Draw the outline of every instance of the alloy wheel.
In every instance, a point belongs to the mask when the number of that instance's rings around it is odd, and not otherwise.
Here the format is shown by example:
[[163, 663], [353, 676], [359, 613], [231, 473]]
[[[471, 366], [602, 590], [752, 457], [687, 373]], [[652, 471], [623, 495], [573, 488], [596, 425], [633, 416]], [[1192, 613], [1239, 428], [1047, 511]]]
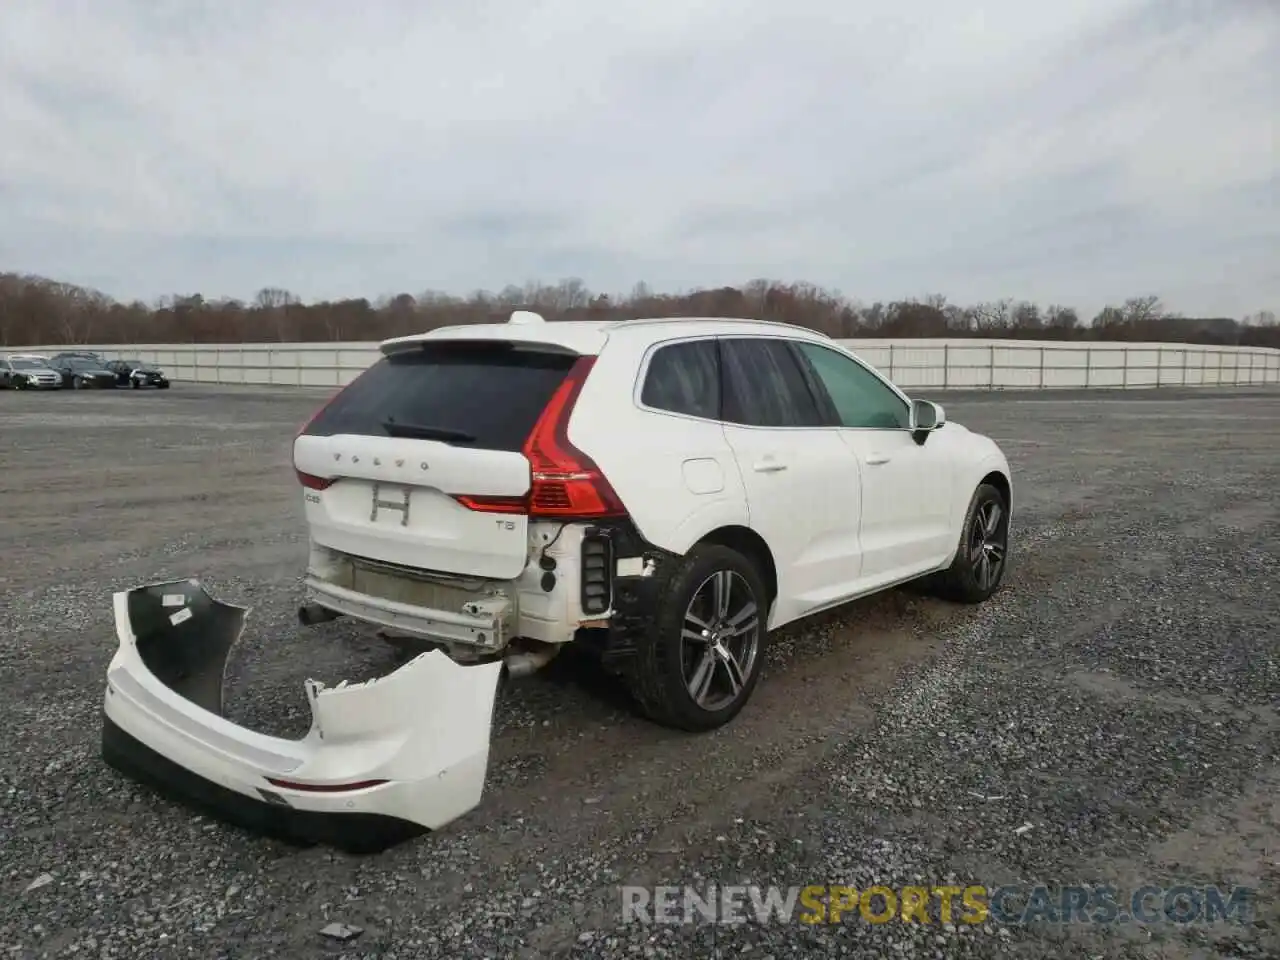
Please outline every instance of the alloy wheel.
[[732, 570], [722, 569], [708, 576], [694, 592], [685, 612], [680, 646], [682, 675], [690, 697], [698, 707], [709, 712], [716, 712], [733, 704], [743, 692], [756, 667], [760, 648], [761, 624], [758, 603], [747, 580]]
[[991, 499], [981, 504], [974, 516], [970, 533], [969, 554], [975, 582], [981, 590], [988, 590], [997, 582], [1005, 560], [1007, 545], [1007, 526], [1005, 513], [1000, 502]]

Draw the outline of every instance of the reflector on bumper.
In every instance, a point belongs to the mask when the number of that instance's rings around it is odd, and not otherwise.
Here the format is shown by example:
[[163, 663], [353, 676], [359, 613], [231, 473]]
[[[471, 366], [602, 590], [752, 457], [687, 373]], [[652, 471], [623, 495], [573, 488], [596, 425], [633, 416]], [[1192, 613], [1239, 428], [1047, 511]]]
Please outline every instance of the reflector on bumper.
[[422, 655], [383, 678], [329, 688], [308, 679], [304, 686], [312, 712], [312, 728], [300, 741], [269, 736], [236, 725], [223, 716], [223, 680], [228, 654], [241, 635], [248, 609], [213, 599], [196, 579], [147, 586], [114, 594], [118, 649], [109, 666], [104, 703], [103, 755], [111, 766], [226, 821], [297, 843], [325, 843], [354, 852], [373, 852], [463, 816], [479, 803], [483, 790], [500, 662], [462, 666], [436, 650]]

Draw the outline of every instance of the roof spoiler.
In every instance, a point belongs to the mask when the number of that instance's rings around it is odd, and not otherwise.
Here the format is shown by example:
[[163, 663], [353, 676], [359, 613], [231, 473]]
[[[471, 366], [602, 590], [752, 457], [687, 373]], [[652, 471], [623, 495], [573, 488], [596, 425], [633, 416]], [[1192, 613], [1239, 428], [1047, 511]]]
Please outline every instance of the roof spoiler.
[[512, 312], [507, 323], [514, 325], [541, 324], [546, 322], [544, 317], [537, 312], [521, 310], [517, 310]]

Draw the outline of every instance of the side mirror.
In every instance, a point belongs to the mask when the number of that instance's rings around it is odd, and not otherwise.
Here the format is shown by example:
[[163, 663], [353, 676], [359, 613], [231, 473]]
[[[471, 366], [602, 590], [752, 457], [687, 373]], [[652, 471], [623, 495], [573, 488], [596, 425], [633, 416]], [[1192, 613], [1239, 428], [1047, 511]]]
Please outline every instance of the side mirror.
[[909, 428], [917, 444], [923, 444], [929, 433], [942, 427], [945, 423], [945, 413], [941, 405], [925, 400], [916, 399], [912, 401], [909, 420]]

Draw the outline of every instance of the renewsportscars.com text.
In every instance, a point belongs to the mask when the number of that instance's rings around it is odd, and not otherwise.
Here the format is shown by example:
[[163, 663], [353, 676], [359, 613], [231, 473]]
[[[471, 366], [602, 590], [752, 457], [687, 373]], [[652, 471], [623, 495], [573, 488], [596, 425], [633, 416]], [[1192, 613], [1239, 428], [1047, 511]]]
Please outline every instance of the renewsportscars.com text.
[[1255, 896], [1253, 888], [1180, 885], [1165, 887], [1146, 884], [1127, 892], [1107, 885], [1003, 885], [873, 886], [862, 888], [840, 885], [775, 886], [710, 884], [704, 887], [657, 886], [653, 887], [625, 886], [621, 888], [622, 921], [664, 924], [711, 923], [780, 923], [831, 924], [848, 922], [976, 925], [991, 922], [1003, 925], [1039, 923], [1068, 924], [1250, 922]]

